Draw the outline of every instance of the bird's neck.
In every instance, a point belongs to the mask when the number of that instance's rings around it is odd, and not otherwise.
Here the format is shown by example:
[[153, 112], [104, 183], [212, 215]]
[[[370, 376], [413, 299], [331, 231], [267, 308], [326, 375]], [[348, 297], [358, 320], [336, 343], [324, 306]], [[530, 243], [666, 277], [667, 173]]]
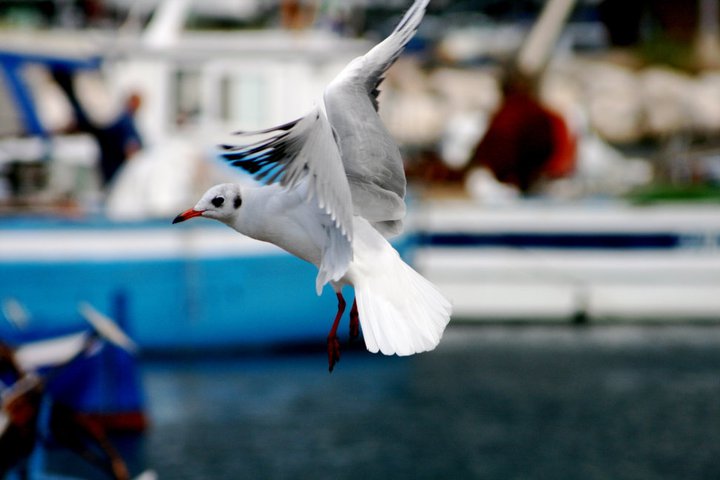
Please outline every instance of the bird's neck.
[[271, 233], [267, 229], [274, 223], [267, 220], [278, 216], [278, 200], [281, 188], [275, 184], [270, 186], [252, 187], [243, 190], [242, 199], [242, 205], [235, 216], [231, 220], [228, 225], [240, 233], [258, 240], [269, 241], [268, 235]]

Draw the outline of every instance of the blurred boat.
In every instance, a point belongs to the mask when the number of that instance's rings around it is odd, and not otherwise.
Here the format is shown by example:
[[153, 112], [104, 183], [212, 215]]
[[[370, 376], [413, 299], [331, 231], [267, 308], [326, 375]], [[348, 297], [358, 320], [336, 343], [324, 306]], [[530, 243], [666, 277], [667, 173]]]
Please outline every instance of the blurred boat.
[[[85, 188], [96, 151], [88, 147], [89, 138], [49, 134], [33, 102], [22, 102], [24, 129], [0, 148], [0, 165], [13, 159], [44, 166], [48, 159], [71, 158], [52, 173], [75, 171], [74, 178], [61, 182], [50, 179], [50, 190], [59, 183], [84, 190], [73, 198], [79, 207], [46, 209], [27, 204], [5, 205], [0, 218], [0, 303], [6, 316], [13, 316], [14, 305], [23, 305], [28, 335], [38, 338], [66, 333], [78, 327], [77, 302], [86, 301], [117, 319], [144, 351], [218, 350], [323, 341], [327, 328], [327, 313], [335, 308], [335, 298], [329, 290], [321, 298], [313, 295], [315, 268], [271, 246], [246, 239], [221, 226], [202, 223], [170, 227], [169, 221], [212, 183], [237, 178], [214, 161], [207, 145], [222, 142], [225, 132], [281, 123], [302, 113], [311, 105], [305, 104], [349, 60], [369, 47], [365, 41], [339, 38], [326, 32], [181, 32], [180, 23], [188, 2], [164, 1], [144, 35], [100, 33], [16, 35], [0, 31], [6, 68], [16, 72], [24, 64], [46, 64], [60, 60], [84, 70], [103, 70], [115, 90], [134, 89], [146, 99], [137, 121], [149, 146], [122, 171], [108, 194], [107, 208], [99, 214], [100, 192]], [[718, 307], [718, 214], [714, 208], [638, 208], [613, 204], [561, 206], [530, 201], [502, 207], [439, 201], [415, 204], [417, 223], [396, 245], [455, 302], [456, 318], [472, 319], [665, 318], [717, 318]], [[0, 337], [17, 334], [17, 330], [0, 322]], [[22, 86], [23, 75], [15, 75], [15, 87]], [[16, 88], [16, 98], [33, 98]]]
[[[215, 182], [237, 178], [213, 159], [212, 145], [227, 142], [228, 133], [238, 129], [252, 130], [299, 116], [312, 106], [312, 99], [351, 59], [368, 50], [368, 41], [345, 38], [328, 31], [302, 30], [186, 31], [185, 24], [202, 2], [165, 0], [152, 5], [156, 10], [146, 29], [64, 31], [54, 30], [33, 32], [0, 30], [0, 102], [3, 112], [0, 122], [0, 212], [8, 213], [2, 200], [10, 195], [27, 210], [47, 207], [50, 200], [97, 212], [107, 192], [108, 215], [116, 219], [173, 216]], [[70, 72], [78, 99], [88, 118], [101, 127], [116, 119], [128, 94], [143, 100], [134, 120], [145, 147], [118, 173], [109, 191], [101, 193], [97, 178], [98, 142], [88, 133], [68, 132], [79, 123], [68, 100], [51, 72], [58, 66]]]
[[[0, 206], [0, 302], [12, 317], [13, 305], [22, 305], [28, 321], [22, 335], [39, 338], [67, 333], [81, 324], [75, 308], [78, 301], [88, 302], [117, 319], [144, 351], [245, 348], [268, 343], [300, 343], [325, 339], [328, 312], [334, 310], [336, 298], [330, 293], [317, 299], [313, 291], [316, 269], [273, 247], [235, 235], [230, 230], [213, 225], [171, 226], [172, 217], [197, 201], [197, 193], [220, 181], [238, 181], [238, 176], [214, 160], [209, 148], [233, 129], [280, 123], [310, 107], [301, 91], [319, 91], [349, 60], [368, 49], [366, 41], [341, 38], [326, 32], [305, 31], [183, 32], [182, 25], [191, 2], [163, 1], [146, 31], [140, 34], [97, 32], [18, 34], [1, 31], [0, 65], [11, 81], [9, 105], [16, 106], [16, 131], [0, 143], [0, 164], [18, 166], [12, 198]], [[42, 72], [58, 64], [78, 75], [102, 73], [116, 94], [130, 88], [145, 98], [137, 120], [147, 147], [123, 168], [110, 186], [104, 208], [100, 208], [103, 194], [93, 182], [96, 151], [87, 135], [59, 135], [49, 126], [42, 109], [53, 102], [32, 101], [59, 89]], [[82, 88], [88, 112], [109, 107], [95, 88]], [[19, 332], [6, 324], [0, 326], [0, 338], [11, 338]]]
[[15, 335], [0, 336], [3, 351], [0, 384], [2, 403], [0, 431], [4, 445], [11, 446], [0, 469], [11, 478], [45, 479], [80, 478], [73, 475], [59, 475], [54, 472], [57, 466], [49, 459], [58, 450], [74, 451], [96, 466], [117, 472], [126, 471], [124, 460], [108, 437], [113, 434], [136, 434], [145, 430], [147, 423], [144, 408], [144, 396], [133, 354], [137, 351], [134, 342], [109, 318], [87, 303], [80, 304], [77, 314], [85, 319], [81, 327], [70, 333], [51, 336], [40, 340], [25, 341], [38, 333], [18, 320], [27, 321], [25, 307], [15, 302], [10, 310], [4, 308], [17, 330]]
[[[323, 341], [328, 323], [327, 313], [336, 307], [336, 298], [330, 290], [318, 298], [314, 292], [315, 267], [295, 258], [276, 247], [240, 236], [224, 226], [200, 222], [196, 225], [171, 226], [169, 221], [116, 222], [101, 218], [93, 220], [6, 218], [0, 221], [0, 298], [7, 316], [13, 304], [22, 304], [28, 326], [25, 331], [41, 337], [62, 333], [82, 326], [83, 320], [77, 314], [77, 302], [85, 301], [114, 318], [143, 350], [169, 351], [206, 349], [232, 349], [259, 345]], [[0, 324], [0, 338], [12, 338], [18, 331], [6, 322]], [[413, 241], [407, 235], [395, 243], [401, 252], [408, 252]]]
[[[23, 324], [0, 322], [3, 326], [0, 338], [3, 344], [12, 346], [15, 361], [21, 373], [39, 375], [43, 380], [45, 390], [50, 397], [77, 412], [81, 412], [109, 432], [142, 432], [147, 424], [144, 409], [144, 396], [134, 356], [136, 349], [135, 344], [111, 320], [88, 304], [82, 304], [80, 310], [76, 309], [75, 314], [77, 321], [65, 325], [53, 332], [45, 329], [45, 325]], [[6, 301], [3, 309], [6, 315], [12, 318]]]
[[420, 246], [415, 253], [416, 266], [452, 300], [455, 320], [488, 321], [509, 320], [532, 321], [603, 321], [607, 320], [640, 321], [719, 321], [720, 316], [720, 207], [716, 204], [632, 205], [621, 202], [579, 203], [573, 204], [534, 200], [506, 205], [487, 206], [464, 200], [435, 200], [425, 203], [417, 214]]

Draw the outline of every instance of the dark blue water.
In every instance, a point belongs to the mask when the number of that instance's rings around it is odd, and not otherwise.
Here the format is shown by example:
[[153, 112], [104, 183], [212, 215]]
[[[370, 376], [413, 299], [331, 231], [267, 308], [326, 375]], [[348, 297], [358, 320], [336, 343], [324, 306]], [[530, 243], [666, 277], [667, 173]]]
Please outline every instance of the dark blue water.
[[144, 377], [153, 425], [143, 444], [144, 460], [164, 479], [447, 479], [452, 478], [513, 479], [720, 479], [720, 327], [615, 326], [582, 328], [560, 327], [507, 327], [451, 328], [437, 351], [407, 358], [383, 357], [363, 352], [348, 352], [332, 374], [328, 374], [324, 354], [245, 356], [231, 359], [156, 361], [144, 363]]

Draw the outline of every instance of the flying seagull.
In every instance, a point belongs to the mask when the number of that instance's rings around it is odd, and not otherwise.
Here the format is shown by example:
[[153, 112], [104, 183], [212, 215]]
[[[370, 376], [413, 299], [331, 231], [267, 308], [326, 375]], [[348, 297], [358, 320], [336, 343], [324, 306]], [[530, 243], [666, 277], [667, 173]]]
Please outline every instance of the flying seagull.
[[265, 135], [264, 140], [240, 146], [222, 145], [224, 159], [263, 180], [264, 185], [251, 187], [229, 184], [216, 185], [208, 190], [194, 207], [178, 215], [173, 224], [199, 216], [219, 220], [244, 235], [273, 244], [317, 266], [316, 290], [319, 296], [326, 283], [330, 283], [338, 298], [338, 310], [327, 338], [328, 361], [331, 372], [341, 356], [337, 328], [347, 305], [341, 292], [344, 285], [352, 285], [356, 296], [350, 312], [350, 337], [357, 337], [361, 326], [366, 347], [370, 352], [404, 356], [430, 350], [436, 347], [450, 318], [451, 305], [432, 284], [406, 264], [386, 239], [402, 231], [406, 182], [400, 150], [377, 114], [379, 87], [388, 68], [394, 63], [418, 28], [429, 0], [416, 0], [390, 36], [362, 56], [355, 59], [326, 87], [322, 100], [305, 116], [285, 124], [257, 132], [236, 132], [240, 136]]

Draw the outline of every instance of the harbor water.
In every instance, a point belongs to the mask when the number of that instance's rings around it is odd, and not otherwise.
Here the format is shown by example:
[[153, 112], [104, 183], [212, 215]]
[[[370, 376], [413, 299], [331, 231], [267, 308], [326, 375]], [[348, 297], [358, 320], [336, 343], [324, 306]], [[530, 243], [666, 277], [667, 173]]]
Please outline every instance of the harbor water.
[[562, 326], [451, 326], [437, 351], [405, 358], [376, 356], [357, 348], [347, 351], [333, 373], [329, 375], [323, 351], [271, 355], [254, 354], [217, 358], [148, 359], [142, 365], [152, 427], [142, 441], [140, 462], [155, 470], [161, 479], [475, 479], [720, 479], [720, 328], [712, 325], [612, 325], [580, 327]]

